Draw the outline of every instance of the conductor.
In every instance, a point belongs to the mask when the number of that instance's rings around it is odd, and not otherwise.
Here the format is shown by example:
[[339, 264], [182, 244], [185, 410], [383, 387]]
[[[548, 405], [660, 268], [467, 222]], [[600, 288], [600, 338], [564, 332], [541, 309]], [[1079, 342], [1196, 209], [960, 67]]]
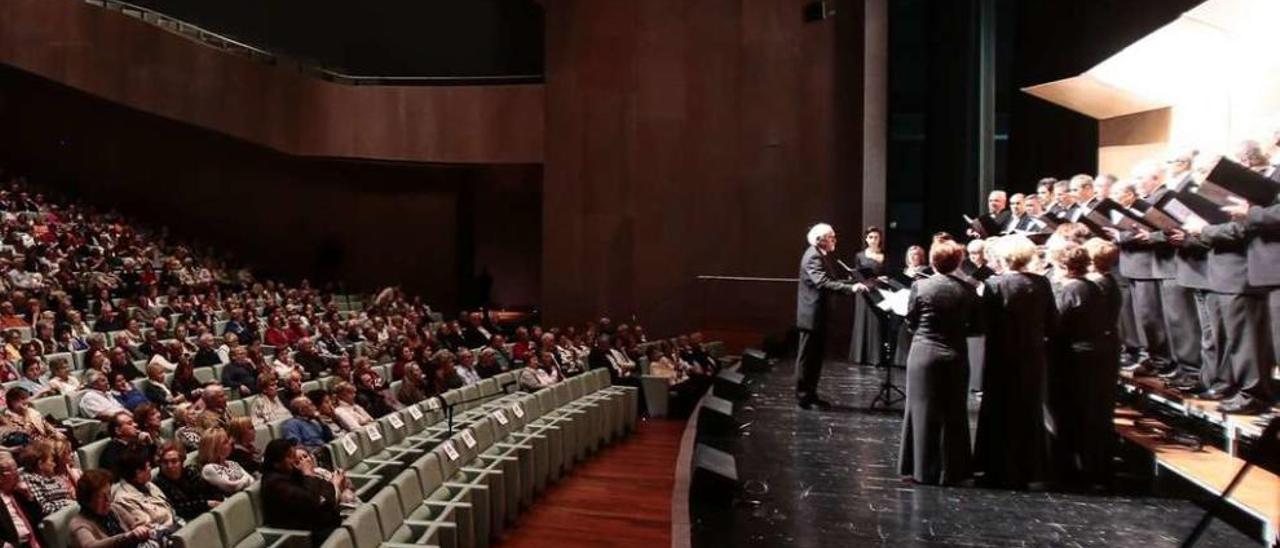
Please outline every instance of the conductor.
[[867, 291], [865, 285], [841, 280], [835, 273], [841, 270], [833, 254], [837, 241], [834, 229], [826, 223], [818, 223], [808, 231], [807, 241], [810, 245], [803, 255], [801, 262], [797, 298], [797, 326], [799, 334], [796, 362], [796, 390], [799, 406], [804, 409], [816, 407], [823, 409], [829, 408], [830, 404], [818, 397], [817, 390], [823, 364], [826, 338], [826, 302], [829, 293], [843, 293], [850, 294]]

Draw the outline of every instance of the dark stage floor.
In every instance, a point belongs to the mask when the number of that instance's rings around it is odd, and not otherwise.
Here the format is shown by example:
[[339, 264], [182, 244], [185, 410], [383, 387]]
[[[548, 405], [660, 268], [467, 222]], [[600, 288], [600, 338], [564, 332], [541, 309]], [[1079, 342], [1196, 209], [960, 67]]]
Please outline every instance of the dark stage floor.
[[[902, 483], [896, 469], [902, 411], [874, 414], [862, 410], [876, 394], [879, 379], [874, 369], [829, 362], [823, 374], [822, 393], [840, 407], [824, 412], [799, 410], [793, 400], [790, 363], [781, 362], [770, 373], [751, 376], [753, 397], [734, 414], [739, 422], [748, 423], [737, 443], [737, 467], [745, 495], [726, 510], [694, 502], [691, 511], [693, 546], [804, 546], [821, 547], [875, 545], [904, 546], [1177, 546], [1201, 516], [1201, 508], [1187, 501], [1149, 496], [1138, 490], [1132, 495], [1090, 495], [1049, 492], [1022, 492], [963, 487], [927, 487]], [[1259, 545], [1229, 525], [1216, 520], [1198, 546], [1237, 547]]]

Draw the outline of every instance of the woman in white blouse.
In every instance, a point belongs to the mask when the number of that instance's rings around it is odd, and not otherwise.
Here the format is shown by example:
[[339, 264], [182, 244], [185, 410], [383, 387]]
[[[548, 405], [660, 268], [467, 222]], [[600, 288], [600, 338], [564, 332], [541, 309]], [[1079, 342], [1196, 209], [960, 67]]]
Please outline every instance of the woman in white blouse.
[[238, 463], [228, 459], [233, 449], [233, 443], [224, 429], [215, 427], [206, 431], [200, 440], [198, 458], [202, 478], [208, 483], [223, 493], [228, 494], [240, 491], [250, 486], [255, 480], [254, 476], [248, 472]]
[[333, 393], [337, 400], [337, 404], [334, 409], [335, 417], [344, 431], [354, 431], [363, 426], [374, 422], [373, 418], [365, 409], [355, 402], [356, 390], [354, 386], [346, 382], [339, 382], [333, 389]]
[[57, 358], [50, 361], [51, 375], [48, 385], [62, 395], [67, 396], [72, 395], [79, 391], [82, 387], [81, 381], [76, 377], [72, 376], [70, 372], [70, 367], [66, 359], [62, 358]]
[[291, 418], [292, 414], [283, 403], [279, 400], [277, 380], [275, 374], [263, 373], [258, 376], [258, 385], [261, 393], [255, 398], [250, 406], [250, 415], [256, 427]]

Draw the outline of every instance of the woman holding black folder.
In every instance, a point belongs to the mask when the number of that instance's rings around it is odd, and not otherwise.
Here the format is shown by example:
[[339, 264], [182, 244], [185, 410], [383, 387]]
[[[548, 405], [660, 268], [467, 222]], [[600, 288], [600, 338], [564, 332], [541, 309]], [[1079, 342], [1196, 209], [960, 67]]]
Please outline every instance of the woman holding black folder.
[[[854, 296], [854, 324], [849, 359], [854, 364], [876, 364], [880, 361], [879, 354], [882, 342], [880, 319], [877, 317], [878, 312], [865, 296]], [[878, 277], [883, 274], [885, 261], [884, 244], [884, 235], [880, 228], [870, 225], [864, 232], [865, 247], [856, 254], [852, 267], [857, 273], [855, 277], [865, 279]]]

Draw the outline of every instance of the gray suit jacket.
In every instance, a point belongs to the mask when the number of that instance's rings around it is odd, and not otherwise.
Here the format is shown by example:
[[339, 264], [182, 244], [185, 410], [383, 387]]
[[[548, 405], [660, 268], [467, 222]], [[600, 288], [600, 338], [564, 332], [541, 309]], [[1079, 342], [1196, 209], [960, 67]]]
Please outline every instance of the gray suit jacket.
[[834, 261], [825, 256], [814, 246], [810, 246], [801, 258], [797, 296], [797, 327], [806, 330], [821, 330], [825, 325], [826, 293], [837, 292], [851, 292], [852, 288], [850, 284], [839, 281], [833, 270]]
[[[1160, 278], [1155, 272], [1154, 244], [1150, 242], [1142, 242], [1134, 240], [1135, 233], [1125, 231], [1120, 234], [1117, 244], [1120, 248], [1119, 273], [1123, 276], [1130, 279], [1147, 280]], [[1139, 210], [1144, 209], [1138, 201], [1132, 209]]]
[[1201, 234], [1201, 240], [1210, 247], [1207, 263], [1207, 271], [1210, 291], [1217, 293], [1233, 294], [1259, 293], [1259, 289], [1248, 282], [1247, 254], [1248, 236], [1243, 224], [1236, 222], [1205, 226]]
[[1251, 285], [1263, 287], [1273, 287], [1280, 286], [1280, 197], [1268, 207], [1255, 206], [1250, 208], [1244, 224], [1252, 235], [1247, 250], [1248, 280]]

